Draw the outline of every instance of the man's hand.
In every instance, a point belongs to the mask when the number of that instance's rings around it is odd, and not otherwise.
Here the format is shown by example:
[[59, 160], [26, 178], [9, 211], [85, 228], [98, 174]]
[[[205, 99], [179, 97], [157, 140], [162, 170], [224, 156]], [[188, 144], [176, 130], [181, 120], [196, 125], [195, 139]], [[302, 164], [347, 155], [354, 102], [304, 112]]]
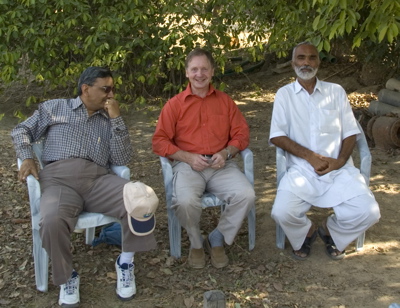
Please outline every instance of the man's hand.
[[336, 159], [329, 157], [324, 157], [322, 158], [328, 165], [328, 167], [322, 170], [315, 170], [316, 173], [321, 176], [326, 174], [330, 172], [336, 170], [338, 170], [347, 162], [340, 159]]
[[203, 155], [199, 154], [191, 154], [190, 161], [189, 159], [188, 163], [192, 168], [194, 170], [199, 172], [204, 170], [207, 168], [220, 169], [224, 167], [225, 165], [225, 161], [224, 154], [221, 150], [221, 152], [216, 153], [210, 158], [204, 157]]
[[110, 118], [115, 118], [119, 116], [120, 116], [120, 112], [119, 105], [118, 101], [113, 98], [108, 98], [104, 106], [104, 108], [107, 112]]
[[25, 182], [27, 177], [31, 174], [38, 180], [39, 180], [39, 176], [37, 167], [35, 161], [32, 159], [25, 159], [22, 163], [19, 172], [18, 177], [19, 181], [24, 182]]
[[318, 174], [319, 174], [329, 168], [329, 162], [325, 159], [327, 158], [323, 156], [316, 153], [312, 152], [308, 161], [314, 169], [314, 171]]
[[214, 154], [211, 159], [212, 161], [210, 167], [214, 169], [220, 169], [224, 167], [225, 165], [226, 157], [227, 155], [224, 150]]
[[192, 153], [180, 150], [180, 151], [168, 156], [169, 158], [180, 161], [184, 162], [190, 165], [192, 169], [199, 172], [204, 170], [207, 168], [220, 169], [224, 167], [227, 154], [225, 150], [219, 152], [214, 154], [211, 158], [204, 157], [203, 155], [199, 154]]
[[187, 163], [191, 166], [192, 169], [199, 172], [205, 170], [205, 169], [210, 167], [215, 163], [213, 159], [215, 155], [211, 158], [210, 159], [200, 154], [191, 154], [190, 159]]

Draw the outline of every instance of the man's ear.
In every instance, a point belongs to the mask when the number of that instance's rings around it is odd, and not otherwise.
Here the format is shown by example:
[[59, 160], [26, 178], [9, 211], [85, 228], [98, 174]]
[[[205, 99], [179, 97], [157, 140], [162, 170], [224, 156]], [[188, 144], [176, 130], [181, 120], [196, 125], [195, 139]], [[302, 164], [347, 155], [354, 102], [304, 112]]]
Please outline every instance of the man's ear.
[[82, 95], [87, 96], [88, 94], [88, 90], [90, 86], [86, 84], [82, 84], [81, 87]]

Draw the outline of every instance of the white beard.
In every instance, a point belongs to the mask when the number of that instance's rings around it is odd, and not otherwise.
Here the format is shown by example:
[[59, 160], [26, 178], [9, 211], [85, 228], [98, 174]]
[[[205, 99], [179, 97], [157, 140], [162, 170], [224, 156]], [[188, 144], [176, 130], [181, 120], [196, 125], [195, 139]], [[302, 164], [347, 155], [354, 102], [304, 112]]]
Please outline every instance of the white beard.
[[[318, 71], [318, 68], [313, 68], [310, 66], [300, 66], [302, 67], [295, 66], [295, 72], [298, 77], [303, 80], [309, 80], [315, 77]], [[312, 70], [309, 72], [303, 72], [302, 69], [307, 69]]]

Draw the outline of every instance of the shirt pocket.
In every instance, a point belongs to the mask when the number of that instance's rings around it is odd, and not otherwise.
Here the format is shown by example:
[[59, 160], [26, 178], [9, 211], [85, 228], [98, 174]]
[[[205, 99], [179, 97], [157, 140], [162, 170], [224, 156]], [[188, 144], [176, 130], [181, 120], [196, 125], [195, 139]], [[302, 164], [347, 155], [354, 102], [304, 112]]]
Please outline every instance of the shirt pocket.
[[339, 112], [337, 110], [333, 110], [321, 109], [319, 111], [320, 116], [319, 117], [319, 129], [321, 133], [332, 133], [339, 132], [340, 130]]
[[225, 141], [229, 138], [230, 130], [230, 125], [229, 116], [227, 115], [212, 115], [208, 118], [210, 119], [209, 124], [209, 133], [215, 137], [220, 141], [227, 142]]

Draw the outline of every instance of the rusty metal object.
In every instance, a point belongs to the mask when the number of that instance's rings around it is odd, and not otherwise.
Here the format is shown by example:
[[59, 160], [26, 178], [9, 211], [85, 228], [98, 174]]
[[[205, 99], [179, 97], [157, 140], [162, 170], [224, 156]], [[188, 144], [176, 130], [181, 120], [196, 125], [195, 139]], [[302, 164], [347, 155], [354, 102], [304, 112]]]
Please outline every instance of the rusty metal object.
[[368, 121], [367, 125], [366, 134], [372, 141], [373, 139], [372, 129], [374, 122], [375, 124], [376, 119], [380, 116], [374, 116]]
[[385, 150], [389, 150], [395, 148], [400, 148], [400, 118], [394, 117], [390, 117], [382, 116], [380, 117], [373, 117], [368, 124], [368, 128], [367, 131], [368, 135], [372, 134], [372, 138], [374, 141], [376, 147]]

